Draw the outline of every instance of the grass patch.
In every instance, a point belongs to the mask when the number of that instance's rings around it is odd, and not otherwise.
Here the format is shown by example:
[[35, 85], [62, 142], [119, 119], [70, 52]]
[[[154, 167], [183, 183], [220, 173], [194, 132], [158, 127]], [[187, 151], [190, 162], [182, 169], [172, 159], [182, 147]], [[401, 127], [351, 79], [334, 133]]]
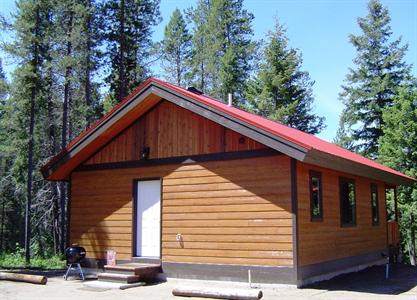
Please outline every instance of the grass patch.
[[0, 254], [0, 268], [24, 268], [45, 269], [47, 270], [52, 269], [64, 269], [66, 266], [66, 262], [64, 258], [58, 255], [53, 255], [49, 257], [45, 258], [36, 256], [31, 258], [30, 264], [26, 264], [25, 257], [21, 253], [17, 252], [18, 253], [4, 253]]

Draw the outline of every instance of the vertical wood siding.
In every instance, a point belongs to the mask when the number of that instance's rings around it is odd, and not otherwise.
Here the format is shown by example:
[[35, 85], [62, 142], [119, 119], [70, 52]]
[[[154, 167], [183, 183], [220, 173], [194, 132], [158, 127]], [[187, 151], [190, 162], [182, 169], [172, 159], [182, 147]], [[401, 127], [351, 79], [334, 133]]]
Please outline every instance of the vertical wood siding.
[[[161, 177], [163, 185], [162, 208], [162, 261], [279, 266], [292, 266], [292, 230], [290, 184], [290, 159], [284, 155], [225, 161], [217, 161], [198, 164], [160, 166], [154, 167], [76, 172], [72, 174], [71, 227], [70, 240], [86, 247], [88, 257], [103, 258], [105, 249], [116, 249], [118, 259], [130, 259], [132, 255], [132, 197], [133, 179]], [[184, 241], [182, 246], [175, 238], [177, 233], [181, 233]]]
[[134, 160], [140, 159], [141, 154], [144, 147], [150, 147], [150, 158], [165, 158], [169, 157], [237, 151], [263, 149], [267, 147], [249, 138], [243, 136], [233, 131], [167, 101], [163, 101], [139, 119], [89, 159], [85, 164], [93, 164]]
[[[298, 187], [298, 229], [299, 265], [302, 266], [376, 251], [386, 248], [387, 239], [386, 226], [385, 185], [381, 182], [375, 181], [365, 178], [337, 172], [301, 163], [298, 163], [297, 171]], [[356, 197], [356, 227], [341, 227], [340, 215], [339, 176], [355, 179]], [[323, 214], [323, 221], [310, 221], [310, 213], [309, 170], [322, 172]], [[372, 226], [371, 192], [370, 183], [376, 183], [378, 187], [379, 215], [379, 225]]]

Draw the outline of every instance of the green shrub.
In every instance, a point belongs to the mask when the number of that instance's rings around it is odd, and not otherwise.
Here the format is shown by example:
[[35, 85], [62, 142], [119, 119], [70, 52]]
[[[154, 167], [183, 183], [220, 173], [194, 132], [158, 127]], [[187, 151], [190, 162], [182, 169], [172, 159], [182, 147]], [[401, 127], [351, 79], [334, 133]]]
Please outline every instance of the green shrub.
[[25, 258], [22, 249], [18, 248], [15, 252], [11, 253], [4, 253], [0, 254], [0, 268], [25, 268], [48, 269], [61, 269], [65, 268], [66, 264], [65, 260], [62, 256], [56, 255], [52, 255], [46, 258], [41, 257], [37, 256], [32, 257], [29, 265], [26, 264]]
[[24, 267], [26, 266], [26, 264], [24, 256], [17, 252], [12, 253], [4, 254], [0, 255], [0, 266], [4, 268]]
[[31, 261], [30, 266], [35, 268], [48, 269], [60, 269], [65, 268], [66, 264], [66, 261], [61, 256], [57, 255], [54, 255], [48, 258], [35, 257], [31, 259]]

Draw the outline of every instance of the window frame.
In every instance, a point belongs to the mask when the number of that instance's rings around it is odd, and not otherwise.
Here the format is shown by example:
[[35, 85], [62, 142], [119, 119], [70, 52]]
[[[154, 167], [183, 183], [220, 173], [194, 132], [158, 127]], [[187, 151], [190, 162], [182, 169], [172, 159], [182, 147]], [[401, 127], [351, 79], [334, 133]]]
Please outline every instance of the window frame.
[[[371, 215], [372, 225], [374, 226], [378, 226], [380, 222], [379, 205], [379, 199], [378, 186], [376, 183], [372, 183], [370, 184], [371, 200]], [[377, 221], [376, 222], [374, 221], [373, 196], [372, 196], [375, 191], [376, 197], [376, 217]]]
[[[341, 227], [356, 227], [357, 225], [357, 203], [356, 186], [355, 181], [353, 178], [349, 178], [340, 176], [339, 179], [339, 192], [340, 212], [340, 221]], [[345, 223], [343, 220], [344, 212], [343, 208], [342, 189], [342, 184], [346, 184], [353, 184], [354, 201], [353, 214], [353, 219], [351, 223]]]
[[[309, 173], [309, 184], [310, 204], [310, 221], [313, 222], [322, 222], [323, 220], [323, 207], [322, 182], [322, 173], [314, 170], [310, 170]], [[314, 208], [313, 201], [312, 180], [313, 177], [317, 177], [319, 180], [319, 199], [320, 215], [316, 216], [313, 215], [313, 206]]]

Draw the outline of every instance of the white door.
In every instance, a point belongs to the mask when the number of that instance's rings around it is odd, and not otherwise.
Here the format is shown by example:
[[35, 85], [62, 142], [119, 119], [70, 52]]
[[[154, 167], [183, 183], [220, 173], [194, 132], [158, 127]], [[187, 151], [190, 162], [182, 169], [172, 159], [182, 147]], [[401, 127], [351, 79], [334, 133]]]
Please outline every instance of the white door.
[[136, 256], [149, 257], [160, 257], [160, 233], [161, 203], [160, 205], [161, 197], [161, 184], [160, 180], [148, 180], [144, 181], [138, 181], [137, 186], [137, 197], [136, 201], [137, 213], [136, 250]]

